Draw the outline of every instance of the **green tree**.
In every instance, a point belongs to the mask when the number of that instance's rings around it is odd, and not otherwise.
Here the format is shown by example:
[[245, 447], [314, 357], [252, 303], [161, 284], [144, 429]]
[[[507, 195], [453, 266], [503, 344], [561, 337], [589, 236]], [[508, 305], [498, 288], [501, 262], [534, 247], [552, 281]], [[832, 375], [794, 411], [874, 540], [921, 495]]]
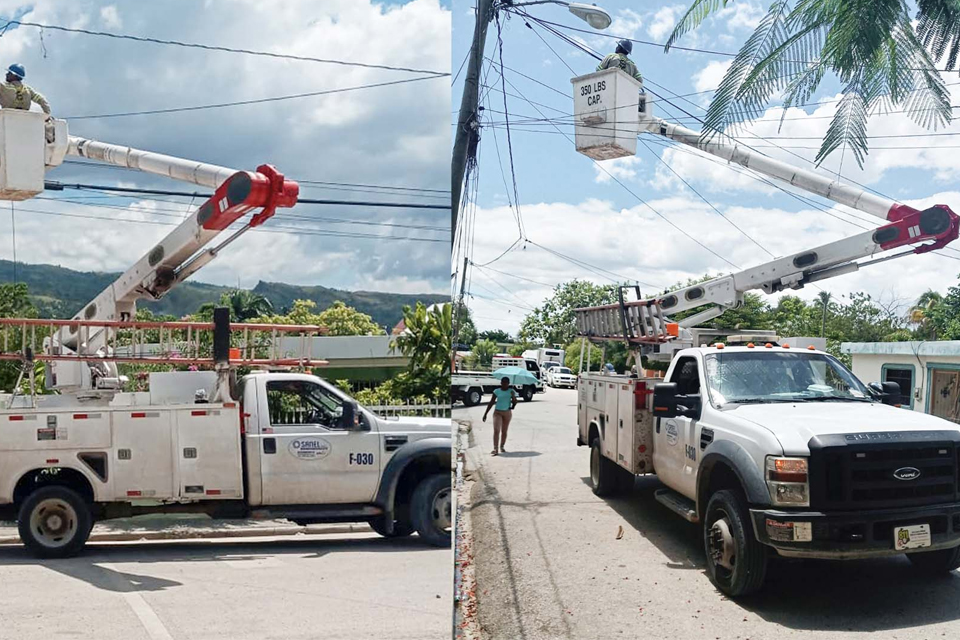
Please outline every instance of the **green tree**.
[[936, 315], [936, 309], [943, 304], [944, 300], [943, 296], [939, 293], [929, 289], [923, 293], [909, 310], [908, 315], [909, 322], [915, 326], [918, 337], [934, 340], [937, 340], [937, 327], [934, 319]]
[[375, 335], [385, 335], [385, 330], [372, 320], [370, 316], [348, 306], [339, 300], [318, 315], [318, 324], [327, 329], [327, 335], [336, 336]]
[[493, 356], [498, 352], [498, 347], [496, 343], [490, 340], [481, 339], [474, 344], [472, 351], [476, 362], [479, 366], [489, 367], [492, 363]]
[[457, 344], [464, 345], [468, 348], [472, 347], [478, 338], [477, 330], [470, 311], [466, 304], [458, 302], [454, 305], [453, 318], [453, 324]]
[[[713, 97], [704, 120], [702, 138], [709, 139], [728, 128], [760, 116], [773, 96], [783, 94], [784, 109], [808, 101], [829, 71], [841, 81], [843, 94], [816, 156], [817, 164], [838, 148], [849, 146], [859, 166], [868, 150], [867, 115], [877, 109], [903, 109], [914, 122], [929, 129], [948, 125], [952, 118], [950, 94], [935, 66], [947, 52], [946, 69], [954, 70], [960, 48], [960, 3], [955, 0], [917, 0], [915, 31], [908, 3], [900, 0], [773, 0], [765, 15], [732, 62]], [[674, 29], [666, 45], [666, 51], [684, 35], [698, 26], [712, 13], [730, 4], [733, 0], [695, 0]]]
[[608, 304], [617, 301], [617, 285], [597, 285], [588, 281], [576, 279], [556, 285], [552, 296], [541, 305], [528, 314], [522, 322], [518, 338], [523, 341], [529, 341], [549, 345], [570, 343], [577, 335], [574, 310], [578, 308]]
[[[1, 283], [0, 288], [0, 317], [9, 318], [38, 318], [37, 308], [30, 299], [28, 287], [25, 283]], [[12, 361], [0, 361], [0, 391], [11, 391], [15, 385], [22, 368], [21, 362]], [[0, 339], [6, 332], [9, 350], [19, 349], [23, 337], [20, 329], [15, 327], [0, 328]], [[38, 341], [42, 340], [42, 336], [38, 336]]]
[[479, 333], [477, 338], [481, 339], [490, 340], [497, 343], [510, 343], [514, 341], [508, 332], [496, 328], [495, 330], [486, 330]]
[[211, 321], [213, 317], [213, 310], [217, 307], [227, 307], [230, 311], [230, 318], [232, 322], [245, 322], [257, 318], [270, 315], [273, 311], [273, 305], [263, 296], [247, 290], [237, 289], [221, 294], [218, 303], [206, 303], [200, 306], [195, 316], [198, 320]]

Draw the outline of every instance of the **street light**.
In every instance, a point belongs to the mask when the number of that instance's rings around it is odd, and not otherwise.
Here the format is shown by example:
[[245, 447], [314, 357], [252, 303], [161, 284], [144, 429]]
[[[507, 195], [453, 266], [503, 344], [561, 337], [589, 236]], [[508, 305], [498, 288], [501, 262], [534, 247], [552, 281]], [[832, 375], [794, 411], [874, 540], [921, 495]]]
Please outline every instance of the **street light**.
[[531, 0], [533, 1], [518, 3], [504, 2], [505, 5], [517, 7], [541, 4], [556, 4], [567, 7], [572, 14], [585, 21], [595, 29], [602, 30], [607, 28], [612, 24], [612, 19], [608, 12], [594, 4], [590, 4], [571, 2], [567, 2], [563, 0]]

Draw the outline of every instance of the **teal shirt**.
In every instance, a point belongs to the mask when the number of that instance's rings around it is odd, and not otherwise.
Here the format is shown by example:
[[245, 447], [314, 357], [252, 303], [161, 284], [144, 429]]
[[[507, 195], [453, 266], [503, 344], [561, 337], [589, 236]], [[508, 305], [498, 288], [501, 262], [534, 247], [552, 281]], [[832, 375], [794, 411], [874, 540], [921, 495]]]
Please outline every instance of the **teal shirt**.
[[493, 391], [493, 393], [496, 398], [495, 410], [500, 411], [507, 411], [512, 409], [512, 400], [515, 394], [514, 390], [511, 388], [505, 389], [498, 388]]

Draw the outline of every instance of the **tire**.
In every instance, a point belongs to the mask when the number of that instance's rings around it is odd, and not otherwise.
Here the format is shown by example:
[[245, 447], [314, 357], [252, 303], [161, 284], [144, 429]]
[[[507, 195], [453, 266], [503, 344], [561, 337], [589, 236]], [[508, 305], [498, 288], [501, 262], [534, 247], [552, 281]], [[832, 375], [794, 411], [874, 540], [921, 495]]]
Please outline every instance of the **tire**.
[[411, 518], [412, 526], [421, 538], [429, 544], [438, 547], [449, 547], [451, 543], [451, 528], [452, 496], [451, 481], [448, 474], [436, 474], [427, 477], [419, 483], [413, 493], [411, 501]]
[[392, 533], [386, 533], [385, 518], [382, 516], [368, 522], [374, 531], [385, 538], [401, 538], [409, 536], [414, 533], [414, 528], [407, 518], [402, 518], [395, 519]]
[[521, 395], [522, 399], [526, 402], [532, 401], [534, 394], [534, 388], [530, 386], [524, 386], [522, 390]]
[[482, 398], [482, 392], [475, 388], [470, 388], [463, 396], [463, 402], [465, 406], [470, 407], [477, 405], [481, 402]]
[[18, 516], [18, 528], [20, 537], [25, 546], [36, 556], [42, 558], [62, 558], [75, 556], [82, 551], [92, 529], [93, 521], [90, 506], [78, 493], [67, 487], [52, 485], [39, 488], [28, 496], [21, 505]]
[[960, 546], [952, 548], [932, 551], [913, 553], [907, 554], [907, 558], [911, 561], [916, 570], [929, 575], [946, 574], [960, 567]]
[[[768, 559], [767, 549], [753, 536], [744, 499], [738, 491], [722, 490], [712, 494], [708, 503], [703, 525], [704, 544], [709, 578], [720, 591], [731, 598], [746, 596], [760, 589], [765, 579]], [[719, 558], [727, 552], [731, 554], [728, 558]], [[724, 544], [723, 539], [729, 540]], [[733, 565], [728, 567], [723, 564]]]
[[591, 441], [590, 462], [590, 483], [594, 494], [601, 497], [613, 494], [617, 489], [617, 470], [616, 465], [603, 456], [600, 447], [600, 442], [599, 438], [595, 438]]

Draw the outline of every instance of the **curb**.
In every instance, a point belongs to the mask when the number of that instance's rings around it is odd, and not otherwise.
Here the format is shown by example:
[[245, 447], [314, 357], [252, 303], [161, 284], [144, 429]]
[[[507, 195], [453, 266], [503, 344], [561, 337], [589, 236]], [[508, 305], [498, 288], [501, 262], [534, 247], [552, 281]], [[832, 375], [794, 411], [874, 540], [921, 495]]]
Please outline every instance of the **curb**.
[[[229, 529], [220, 531], [214, 530], [185, 530], [179, 529], [163, 530], [95, 533], [89, 537], [88, 542], [111, 542], [134, 541], [203, 539], [235, 538], [244, 537], [266, 537], [355, 533], [373, 533], [368, 525], [357, 525], [329, 526], [321, 528], [315, 526], [259, 527]], [[0, 545], [20, 544], [19, 536], [0, 537]]]

